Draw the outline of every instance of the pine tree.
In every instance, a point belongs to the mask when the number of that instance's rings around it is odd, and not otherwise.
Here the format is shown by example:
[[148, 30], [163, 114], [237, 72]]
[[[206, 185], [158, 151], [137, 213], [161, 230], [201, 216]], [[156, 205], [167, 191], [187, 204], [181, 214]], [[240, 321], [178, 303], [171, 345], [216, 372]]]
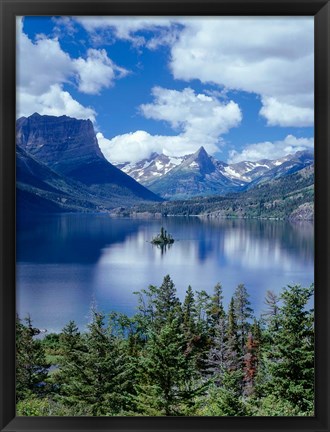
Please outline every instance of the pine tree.
[[208, 334], [209, 332], [209, 312], [211, 308], [211, 298], [209, 294], [204, 290], [200, 291], [196, 291], [196, 302], [197, 322], [197, 326], [199, 334]]
[[223, 373], [221, 386], [214, 386], [210, 388], [208, 396], [204, 401], [205, 404], [201, 414], [208, 416], [242, 416], [246, 415], [245, 407], [241, 395], [241, 375], [240, 371], [228, 371], [228, 370]]
[[190, 285], [189, 284], [186, 294], [182, 308], [183, 318], [183, 327], [188, 337], [191, 337], [196, 334], [196, 315], [197, 315], [193, 291]]
[[[147, 415], [183, 415], [185, 409], [194, 405], [194, 399], [198, 386], [194, 381], [198, 373], [196, 369], [196, 362], [195, 347], [191, 340], [194, 336], [195, 307], [192, 289], [188, 289], [185, 303], [183, 307], [176, 295], [176, 290], [172, 279], [167, 275], [159, 288], [152, 289], [152, 294], [148, 293], [143, 297], [144, 309], [148, 317], [148, 311], [152, 311], [153, 319], [146, 319], [141, 323], [145, 325], [143, 331], [145, 335], [145, 344], [139, 356], [139, 383], [136, 387], [137, 395], [135, 399], [135, 403], [138, 411]], [[153, 396], [151, 401], [147, 394]]]
[[59, 361], [59, 369], [53, 379], [59, 387], [59, 394], [56, 399], [68, 406], [73, 406], [78, 414], [82, 415], [90, 415], [91, 413], [88, 406], [81, 393], [81, 387], [88, 379], [85, 370], [84, 358], [87, 349], [77, 326], [74, 321], [70, 321], [63, 329], [60, 336], [61, 357]]
[[228, 314], [227, 333], [226, 338], [225, 353], [226, 369], [231, 370], [236, 370], [240, 369], [241, 365], [241, 359], [239, 355], [239, 347], [238, 330], [237, 319], [236, 315], [235, 310], [234, 298], [232, 296], [229, 306]]
[[222, 287], [220, 283], [217, 283], [214, 288], [214, 292], [212, 297], [211, 295], [210, 309], [209, 307], [208, 314], [212, 320], [212, 324], [214, 324], [218, 323], [219, 318], [224, 317], [225, 313], [223, 305], [223, 292]]
[[41, 341], [35, 338], [41, 331], [33, 326], [29, 315], [25, 320], [25, 325], [17, 316], [16, 321], [16, 397], [17, 401], [21, 400], [32, 395], [42, 396], [45, 392], [45, 382], [48, 376], [48, 369], [50, 365], [46, 360], [45, 353]]
[[249, 322], [252, 318], [252, 310], [250, 307], [250, 302], [248, 299], [248, 294], [246, 288], [243, 284], [239, 284], [236, 289], [234, 293], [234, 302], [235, 314], [237, 322], [237, 326], [238, 346], [240, 355], [244, 356], [246, 352], [245, 346], [246, 348], [247, 337], [249, 330], [250, 326]]
[[165, 323], [172, 320], [177, 317], [181, 316], [181, 312], [180, 307], [181, 305], [177, 295], [175, 286], [169, 275], [165, 275], [162, 285], [158, 288], [156, 292], [156, 296], [154, 300], [155, 310], [155, 321], [154, 325], [159, 328]]
[[104, 315], [92, 310], [93, 318], [89, 326], [89, 331], [81, 337], [75, 324], [71, 322], [63, 331], [63, 356], [60, 367], [59, 378], [61, 385], [62, 400], [66, 405], [80, 407], [82, 415], [113, 415], [118, 414], [125, 409], [128, 402], [126, 391], [129, 381], [130, 366], [120, 348], [119, 342], [104, 325]]
[[269, 363], [269, 368], [272, 378], [268, 386], [268, 390], [280, 399], [284, 399], [301, 410], [307, 412], [313, 412], [314, 396], [314, 348], [313, 309], [308, 310], [307, 305], [314, 292], [314, 287], [304, 288], [298, 285], [286, 287], [281, 296], [283, 304], [280, 309], [278, 320], [279, 327], [274, 339], [274, 345], [267, 354]]
[[194, 296], [193, 290], [189, 284], [186, 294], [182, 308], [182, 326], [183, 332], [187, 341], [187, 346], [185, 352], [189, 353], [194, 350], [195, 350], [201, 340], [201, 335], [198, 334], [197, 323], [197, 314]]
[[194, 359], [190, 353], [186, 353], [186, 340], [177, 317], [171, 321], [167, 321], [158, 331], [151, 331], [145, 350], [140, 358], [140, 384], [136, 386], [137, 392], [137, 396], [135, 401], [137, 410], [145, 415], [163, 415], [167, 416], [180, 415], [184, 415], [187, 409], [192, 410], [195, 402], [195, 398], [201, 388], [196, 384], [196, 372]]

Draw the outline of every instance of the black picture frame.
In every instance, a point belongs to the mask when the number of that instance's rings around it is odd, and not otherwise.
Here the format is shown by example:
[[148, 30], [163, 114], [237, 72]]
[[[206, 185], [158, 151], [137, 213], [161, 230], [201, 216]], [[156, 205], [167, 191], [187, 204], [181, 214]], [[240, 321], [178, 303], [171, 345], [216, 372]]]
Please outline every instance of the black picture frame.
[[[1, 343], [0, 366], [0, 431], [7, 431], [148, 431], [235, 431], [329, 431], [329, 378], [330, 280], [329, 252], [330, 228], [330, 146], [329, 134], [330, 126], [330, 6], [328, 1], [320, 0], [160, 0], [95, 0], [0, 0], [1, 57], [0, 94], [0, 131], [1, 135], [0, 156], [0, 198], [1, 202], [0, 223], [0, 243], [1, 253], [0, 276], [1, 280], [0, 293], [0, 331]], [[206, 16], [210, 15], [291, 16], [314, 16], [315, 24], [315, 282], [316, 370], [315, 417], [239, 417], [235, 418], [207, 417], [112, 417], [15, 417], [15, 199], [15, 92], [16, 88], [15, 69], [15, 48], [16, 16], [26, 15], [175, 15], [189, 15]]]

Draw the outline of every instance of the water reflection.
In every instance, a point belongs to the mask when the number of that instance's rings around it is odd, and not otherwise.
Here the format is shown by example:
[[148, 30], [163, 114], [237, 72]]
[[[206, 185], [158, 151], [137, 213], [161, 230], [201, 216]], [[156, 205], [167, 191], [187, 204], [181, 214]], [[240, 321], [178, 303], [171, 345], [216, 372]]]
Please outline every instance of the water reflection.
[[[189, 284], [195, 289], [211, 292], [218, 281], [224, 286], [225, 301], [228, 302], [237, 284], [245, 283], [250, 294], [253, 306], [257, 314], [262, 310], [265, 291], [270, 288], [276, 292], [289, 283], [309, 284], [313, 281], [314, 261], [314, 232], [312, 223], [292, 223], [281, 221], [237, 220], [222, 220], [195, 218], [167, 218], [162, 220], [112, 219], [105, 215], [60, 215], [27, 222], [17, 228], [17, 307], [20, 315], [30, 312], [36, 324], [43, 328], [60, 330], [70, 319], [75, 319], [80, 326], [85, 325], [91, 301], [95, 299], [99, 307], [106, 312], [116, 310], [130, 314], [135, 312], [136, 298], [132, 293], [153, 284], [160, 285], [165, 274], [170, 274], [176, 285], [179, 295], [182, 299]], [[151, 246], [150, 241], [162, 226], [174, 236], [175, 243], [166, 247]]]

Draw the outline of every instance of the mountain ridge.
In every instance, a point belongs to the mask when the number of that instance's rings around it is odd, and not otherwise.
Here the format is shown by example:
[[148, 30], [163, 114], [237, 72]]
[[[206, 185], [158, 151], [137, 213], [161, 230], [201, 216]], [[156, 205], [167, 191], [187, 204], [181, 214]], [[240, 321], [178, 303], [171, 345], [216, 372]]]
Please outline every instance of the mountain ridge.
[[89, 193], [103, 200], [105, 209], [120, 205], [126, 205], [132, 202], [141, 200], [160, 201], [159, 197], [106, 160], [99, 147], [92, 122], [88, 120], [79, 120], [65, 116], [42, 116], [36, 113], [29, 117], [23, 117], [17, 120], [17, 130], [16, 137], [17, 149], [22, 149], [33, 158], [59, 175], [79, 183], [88, 189]]
[[[230, 164], [220, 161], [207, 154], [205, 149], [202, 145], [195, 153], [178, 159], [181, 163], [167, 165], [167, 169], [156, 173], [150, 168], [163, 159], [164, 155], [152, 154], [148, 160], [148, 171], [145, 171], [145, 165], [139, 162], [134, 164], [134, 170], [130, 164], [122, 164], [120, 167], [151, 190], [166, 199], [180, 199], [203, 195], [224, 195], [234, 192], [238, 192], [252, 188], [258, 184], [296, 172], [313, 163], [314, 159], [311, 151], [301, 151], [276, 159], [263, 159], [254, 162], [246, 161]], [[170, 156], [166, 156], [168, 161]]]

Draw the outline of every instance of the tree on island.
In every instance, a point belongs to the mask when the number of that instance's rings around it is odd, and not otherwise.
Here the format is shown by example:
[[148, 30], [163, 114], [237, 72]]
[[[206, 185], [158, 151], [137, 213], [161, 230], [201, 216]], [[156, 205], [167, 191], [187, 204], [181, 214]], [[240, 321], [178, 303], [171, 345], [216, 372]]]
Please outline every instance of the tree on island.
[[159, 234], [151, 240], [152, 245], [153, 244], [162, 245], [172, 244], [174, 243], [174, 239], [173, 238], [164, 228], [165, 227], [161, 227], [160, 234]]

